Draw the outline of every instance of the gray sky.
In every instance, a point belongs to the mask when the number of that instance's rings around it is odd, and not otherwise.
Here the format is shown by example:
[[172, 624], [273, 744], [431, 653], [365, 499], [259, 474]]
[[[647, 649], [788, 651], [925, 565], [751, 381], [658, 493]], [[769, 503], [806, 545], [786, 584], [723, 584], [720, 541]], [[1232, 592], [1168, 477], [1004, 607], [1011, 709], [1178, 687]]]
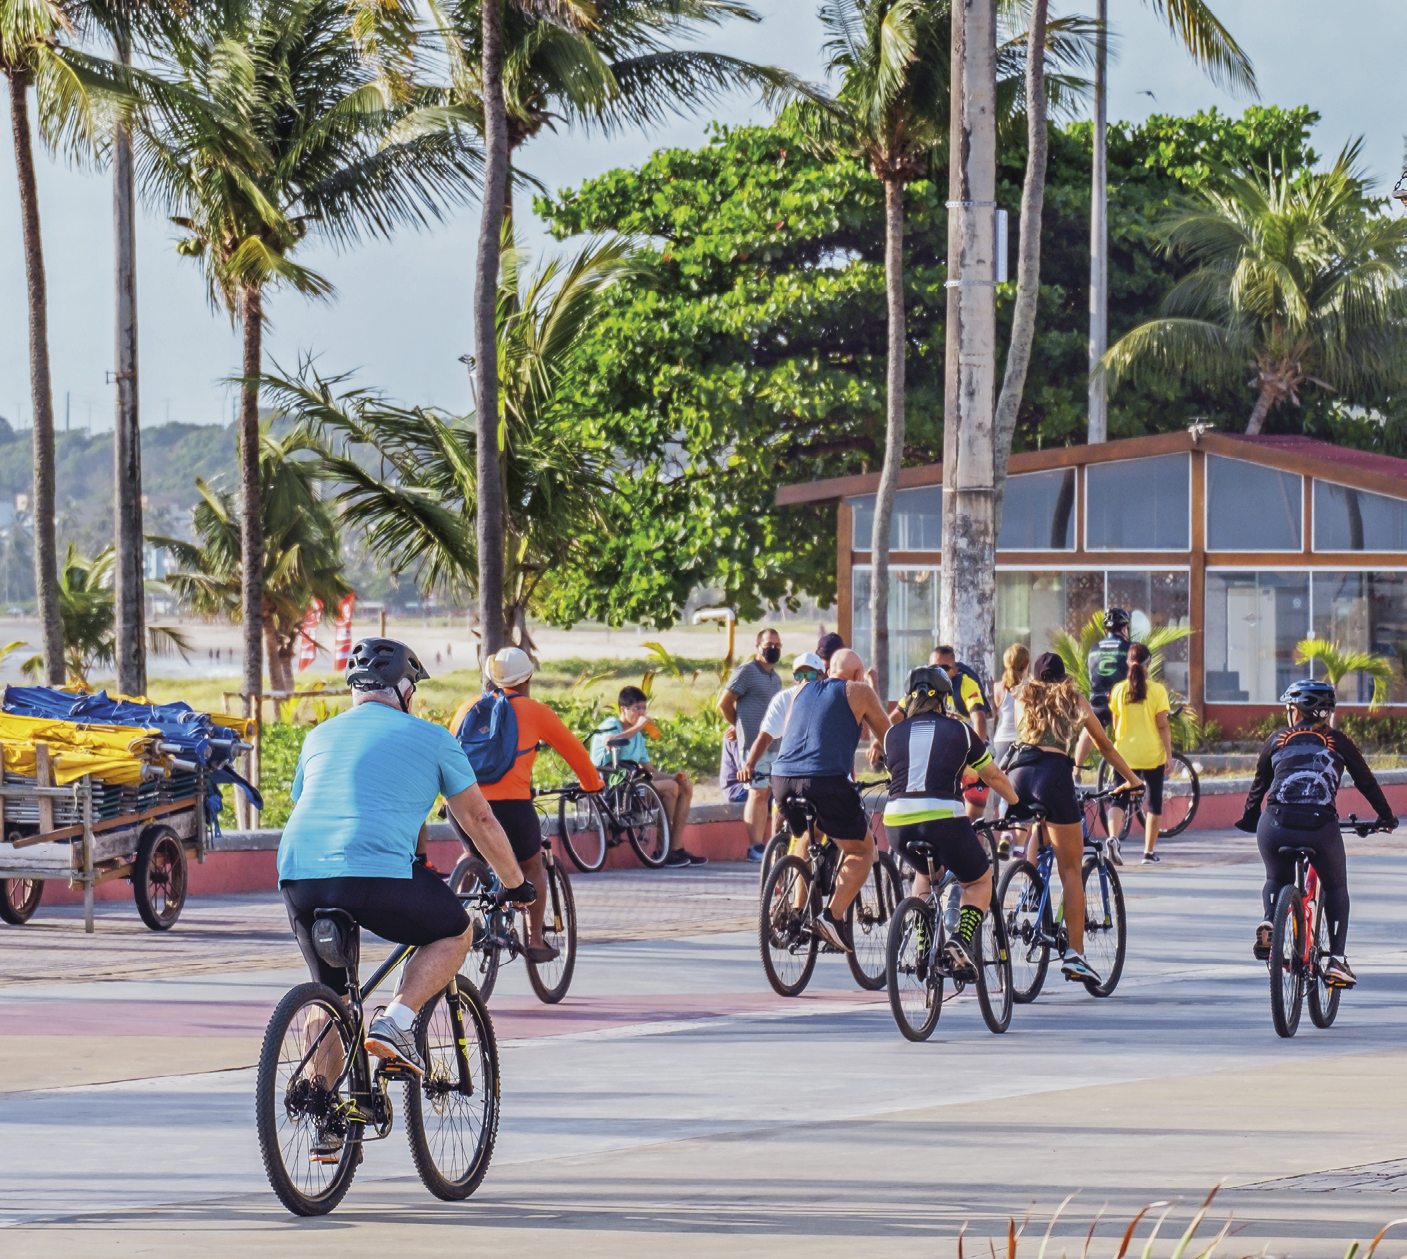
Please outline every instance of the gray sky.
[[[340, 254], [313, 243], [298, 259], [329, 277], [338, 289], [331, 303], [314, 304], [292, 293], [275, 293], [267, 304], [273, 323], [265, 352], [291, 370], [301, 353], [316, 353], [323, 372], [356, 371], [357, 384], [379, 388], [398, 401], [468, 410], [470, 392], [459, 356], [468, 350], [476, 212], [471, 208], [433, 232], [405, 231], [394, 240]], [[1265, 103], [1310, 105], [1324, 115], [1314, 139], [1321, 156], [1332, 156], [1349, 137], [1365, 135], [1365, 163], [1386, 191], [1401, 168], [1407, 117], [1407, 83], [1399, 53], [1407, 43], [1407, 10], [1399, 0], [1346, 0], [1330, 12], [1315, 0], [1215, 0], [1214, 9], [1253, 58]], [[71, 424], [110, 429], [114, 398], [103, 374], [113, 366], [111, 184], [105, 174], [82, 175], [41, 154], [37, 162], [49, 291], [49, 335], [58, 427], [64, 426], [66, 396], [71, 396]], [[232, 399], [223, 378], [238, 370], [239, 346], [226, 317], [208, 306], [199, 266], [174, 254], [175, 229], [145, 213], [138, 234], [141, 403], [143, 424], [229, 422]], [[1216, 89], [1188, 60], [1143, 2], [1111, 0], [1109, 17], [1119, 45], [1110, 85], [1110, 117], [1127, 120], [1210, 107], [1239, 112], [1245, 104]], [[0, 413], [25, 427], [31, 423], [23, 262], [12, 147], [0, 143]], [[522, 164], [552, 188], [569, 187], [612, 167], [638, 163], [656, 147], [700, 144], [708, 120], [691, 117], [647, 135], [634, 133], [608, 141], [576, 134], [546, 135], [523, 150]], [[736, 23], [706, 40], [708, 46], [816, 78], [820, 71], [820, 33], [815, 0], [753, 0], [766, 19], [758, 26]], [[755, 101], [737, 97], [713, 111], [730, 124], [765, 120]], [[519, 217], [528, 247], [550, 246], [523, 199]]]

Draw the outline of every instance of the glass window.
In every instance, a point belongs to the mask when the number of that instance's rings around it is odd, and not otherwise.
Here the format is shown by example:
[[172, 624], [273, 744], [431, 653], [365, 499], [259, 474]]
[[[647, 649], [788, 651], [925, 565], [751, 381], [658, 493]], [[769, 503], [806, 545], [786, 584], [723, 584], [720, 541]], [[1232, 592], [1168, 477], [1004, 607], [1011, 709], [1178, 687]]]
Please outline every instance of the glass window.
[[1213, 551], [1302, 551], [1303, 477], [1239, 460], [1215, 456], [1207, 456], [1207, 549]]
[[1210, 570], [1206, 573], [1205, 680], [1207, 702], [1276, 703], [1291, 679], [1304, 671], [1293, 659], [1296, 645], [1308, 635], [1310, 624], [1309, 573], [1302, 571], [1280, 570], [1246, 571]]
[[[888, 606], [890, 663], [887, 696], [897, 698], [910, 669], [926, 663], [933, 648], [938, 642], [938, 604], [939, 570], [935, 568], [891, 568]], [[871, 630], [870, 604], [871, 596], [871, 567], [857, 565], [852, 571], [852, 644], [868, 662]]]
[[1160, 457], [1093, 464], [1086, 468], [1086, 545], [1089, 550], [1188, 550], [1190, 545], [1189, 517], [1190, 505], [1190, 455], [1175, 454]]
[[[1358, 570], [1335, 572], [1314, 570], [1312, 577], [1314, 637], [1336, 643], [1342, 650], [1374, 652], [1401, 666], [1407, 656], [1407, 572]], [[1337, 685], [1339, 701], [1346, 704], [1367, 704], [1372, 699], [1373, 680], [1355, 671]], [[1407, 689], [1400, 672], [1388, 691], [1391, 703], [1407, 701]], [[1316, 666], [1315, 675], [1323, 677], [1323, 670]]]
[[[890, 548], [897, 551], [937, 551], [941, 549], [942, 503], [942, 486], [926, 486], [899, 490], [896, 495], [895, 506], [891, 521]], [[871, 551], [876, 495], [861, 495], [847, 499], [853, 510], [852, 550]]]
[[[1142, 572], [1118, 570], [1025, 571], [999, 570], [997, 574], [997, 640], [998, 656], [1014, 642], [1024, 643], [1034, 655], [1052, 649], [1056, 632], [1063, 629], [1078, 637], [1094, 613], [1110, 605], [1126, 607], [1132, 613], [1135, 633], [1140, 637], [1153, 628], [1182, 627], [1189, 625], [1189, 575], [1186, 570]], [[1188, 648], [1184, 639], [1163, 649], [1163, 681], [1182, 696], [1188, 693]]]
[[1314, 502], [1314, 550], [1319, 551], [1407, 551], [1407, 501], [1318, 480], [1313, 485]]
[[999, 550], [1073, 550], [1075, 545], [1074, 531], [1076, 476], [1075, 468], [1009, 476], [1004, 489], [1001, 531], [997, 545]]

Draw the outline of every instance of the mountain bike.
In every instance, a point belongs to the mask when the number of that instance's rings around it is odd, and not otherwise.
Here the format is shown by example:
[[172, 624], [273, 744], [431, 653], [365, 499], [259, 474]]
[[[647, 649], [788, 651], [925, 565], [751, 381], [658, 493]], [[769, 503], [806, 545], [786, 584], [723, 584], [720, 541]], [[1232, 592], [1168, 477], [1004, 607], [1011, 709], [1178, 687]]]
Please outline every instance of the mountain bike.
[[[1033, 1002], [1044, 984], [1052, 949], [1063, 959], [1069, 946], [1062, 902], [1054, 905], [1050, 887], [1055, 866], [1055, 849], [1046, 843], [1034, 863], [1029, 859], [1030, 842], [1036, 842], [1037, 828], [1033, 828], [1025, 859], [1011, 862], [999, 880], [998, 895], [1012, 956], [1013, 994], [1016, 1003]], [[1093, 831], [1099, 812], [1116, 794], [1126, 806], [1141, 793], [1122, 791], [1082, 792], [1084, 848], [1082, 875], [1085, 894], [1085, 956], [1101, 979], [1081, 981], [1096, 998], [1110, 996], [1120, 980], [1126, 952], [1126, 912], [1121, 880], [1108, 858], [1107, 841], [1095, 838]], [[1124, 807], [1126, 835], [1132, 810]]]
[[649, 770], [634, 761], [619, 761], [619, 748], [630, 741], [619, 735], [606, 740], [612, 755], [612, 766], [601, 771], [607, 786], [597, 794], [565, 789], [560, 796], [558, 810], [559, 833], [566, 853], [581, 873], [600, 871], [610, 849], [627, 841], [646, 867], [661, 868], [671, 848], [668, 815], [660, 797], [650, 781]]
[[[1280, 889], [1274, 909], [1271, 950], [1267, 965], [1270, 977], [1270, 1001], [1273, 1026], [1280, 1037], [1289, 1039], [1296, 1034], [1306, 993], [1313, 1025], [1326, 1030], [1336, 1018], [1343, 989], [1325, 981], [1321, 964], [1330, 954], [1330, 929], [1323, 905], [1323, 890], [1312, 864], [1315, 849], [1284, 846], [1277, 852], [1295, 856], [1295, 882]], [[1340, 822], [1340, 831], [1363, 836], [1384, 829], [1350, 815], [1348, 822]]]
[[403, 1081], [406, 1128], [413, 1160], [424, 1186], [435, 1196], [449, 1201], [467, 1199], [481, 1183], [491, 1159], [499, 1118], [499, 1067], [497, 1046], [488, 1009], [471, 981], [462, 975], [422, 1006], [414, 1025], [415, 1042], [426, 1069], [422, 1079], [402, 1065], [380, 1060], [374, 1070], [365, 1047], [365, 1001], [395, 968], [415, 953], [415, 946], [397, 946], [363, 987], [359, 980], [359, 927], [345, 910], [316, 910], [312, 936], [319, 956], [329, 966], [347, 968], [348, 992], [344, 999], [322, 982], [297, 985], [280, 1000], [264, 1034], [256, 1080], [256, 1126], [266, 1174], [277, 1197], [292, 1212], [301, 1216], [327, 1215], [341, 1201], [350, 1186], [366, 1143], [388, 1137], [394, 1124], [390, 1084]]
[[[938, 880], [932, 846], [921, 841], [908, 844], [908, 851], [920, 860], [927, 860], [930, 892], [926, 898], [911, 896], [900, 902], [892, 921], [887, 946], [886, 978], [891, 1009], [900, 1032], [912, 1042], [928, 1039], [940, 1017], [945, 982], [952, 981], [955, 995], [973, 982], [984, 1021], [993, 1033], [1002, 1033], [1009, 1027], [1013, 1006], [1012, 961], [1001, 904], [995, 892], [972, 944], [977, 963], [976, 977], [956, 977], [943, 954], [946, 941], [955, 929], [962, 886], [949, 870]], [[997, 843], [993, 832], [1006, 826], [1002, 819], [974, 821], [973, 827], [985, 841], [995, 878], [998, 863]]]
[[[490, 999], [504, 954], [510, 960], [523, 954], [529, 981], [539, 1000], [553, 1005], [565, 997], [573, 977], [577, 947], [577, 919], [574, 897], [565, 867], [556, 858], [542, 805], [537, 806], [543, 836], [542, 859], [547, 886], [543, 931], [543, 941], [559, 951], [556, 959], [538, 964], [526, 956], [529, 909], [499, 900], [502, 884], [484, 860], [468, 854], [456, 864], [448, 884], [465, 905], [475, 927], [467, 967], [484, 1001]], [[542, 796], [560, 795], [571, 788], [534, 792], [535, 801]]]
[[[770, 985], [780, 996], [797, 996], [805, 989], [814, 971], [818, 952], [841, 952], [822, 940], [814, 925], [833, 892], [842, 852], [836, 844], [817, 831], [815, 809], [809, 800], [797, 795], [794, 802], [806, 813], [807, 829], [803, 856], [784, 856], [774, 863], [762, 891], [759, 936], [761, 961]], [[885, 986], [887, 936], [890, 923], [901, 895], [901, 885], [892, 857], [886, 852], [880, 852], [870, 873], [845, 914], [856, 951], [845, 955], [853, 977], [862, 989], [875, 992]]]

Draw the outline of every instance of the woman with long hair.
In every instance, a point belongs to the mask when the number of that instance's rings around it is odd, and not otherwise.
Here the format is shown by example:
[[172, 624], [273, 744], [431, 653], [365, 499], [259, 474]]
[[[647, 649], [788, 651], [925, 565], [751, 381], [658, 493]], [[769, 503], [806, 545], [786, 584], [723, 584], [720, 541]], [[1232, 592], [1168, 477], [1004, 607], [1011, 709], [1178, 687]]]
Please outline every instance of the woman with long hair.
[[[1073, 777], [1075, 766], [1072, 754], [1082, 732], [1087, 732], [1107, 761], [1121, 774], [1131, 789], [1142, 785], [1109, 739], [1093, 709], [1068, 673], [1059, 654], [1044, 653], [1034, 661], [1029, 679], [1016, 695], [1016, 718], [1020, 743], [1007, 770], [1022, 803], [1041, 805], [1046, 815], [1040, 830], [1053, 847], [1063, 891], [1068, 948], [1061, 969], [1067, 980], [1100, 982], [1101, 978], [1083, 956], [1085, 912], [1082, 872], [1083, 842], [1082, 812]], [[1028, 846], [1027, 858], [1034, 861], [1038, 850]]]
[[1030, 662], [1030, 651], [1023, 643], [1014, 643], [1003, 653], [1003, 672], [993, 689], [993, 698], [997, 712], [996, 725], [992, 735], [992, 752], [997, 763], [1001, 764], [1010, 748], [1019, 739], [1015, 713], [1015, 693], [1024, 678]]
[[[1155, 864], [1160, 860], [1154, 851], [1160, 828], [1166, 766], [1172, 760], [1172, 750], [1168, 695], [1166, 689], [1147, 675], [1152, 652], [1144, 643], [1134, 642], [1128, 650], [1128, 677], [1114, 686], [1109, 697], [1115, 747], [1142, 780], [1145, 788], [1143, 807], [1145, 818], [1144, 864]], [[1114, 810], [1110, 828], [1116, 834], [1123, 826], [1122, 810]], [[1117, 841], [1111, 842], [1111, 858], [1121, 865]]]

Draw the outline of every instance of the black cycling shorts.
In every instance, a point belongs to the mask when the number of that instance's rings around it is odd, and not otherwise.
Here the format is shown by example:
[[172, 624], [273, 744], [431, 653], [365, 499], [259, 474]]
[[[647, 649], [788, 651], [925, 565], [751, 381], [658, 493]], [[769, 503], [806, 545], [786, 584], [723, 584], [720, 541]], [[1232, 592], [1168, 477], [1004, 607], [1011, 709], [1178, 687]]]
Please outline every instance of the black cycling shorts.
[[[542, 835], [539, 814], [529, 799], [488, 800], [491, 810], [508, 838], [515, 858], [521, 863], [528, 861], [542, 850]], [[454, 831], [471, 852], [482, 858], [482, 854], [450, 813], [449, 820]]]
[[932, 847], [934, 864], [948, 869], [964, 884], [980, 880], [990, 868], [989, 854], [978, 837], [969, 819], [965, 817], [954, 817], [899, 826], [886, 826], [886, 833], [890, 843], [916, 871], [927, 874], [928, 856], [913, 853], [909, 848], [912, 843], [919, 841]]
[[1041, 749], [1038, 759], [1032, 764], [1019, 766], [1009, 772], [1010, 780], [1022, 803], [1037, 804], [1044, 808], [1047, 822], [1057, 825], [1081, 824], [1082, 812], [1075, 787], [1071, 760], [1062, 753]]
[[1135, 776], [1142, 780], [1145, 787], [1143, 802], [1144, 812], [1158, 815], [1162, 813], [1163, 805], [1166, 764], [1151, 768], [1134, 770]]
[[851, 779], [843, 775], [790, 778], [774, 775], [771, 784], [774, 798], [794, 837], [806, 834], [807, 820], [805, 812], [790, 797], [803, 796], [816, 808], [818, 830], [832, 839], [852, 841], [863, 840], [869, 836], [868, 818], [863, 809], [859, 790]]
[[346, 877], [284, 881], [281, 886], [291, 925], [313, 978], [344, 994], [348, 988], [345, 968], [327, 966], [313, 948], [310, 933], [316, 909], [337, 908], [349, 912], [363, 929], [383, 939], [400, 944], [424, 945], [463, 934], [470, 924], [466, 911], [443, 879], [416, 862], [408, 879], [377, 877]]

